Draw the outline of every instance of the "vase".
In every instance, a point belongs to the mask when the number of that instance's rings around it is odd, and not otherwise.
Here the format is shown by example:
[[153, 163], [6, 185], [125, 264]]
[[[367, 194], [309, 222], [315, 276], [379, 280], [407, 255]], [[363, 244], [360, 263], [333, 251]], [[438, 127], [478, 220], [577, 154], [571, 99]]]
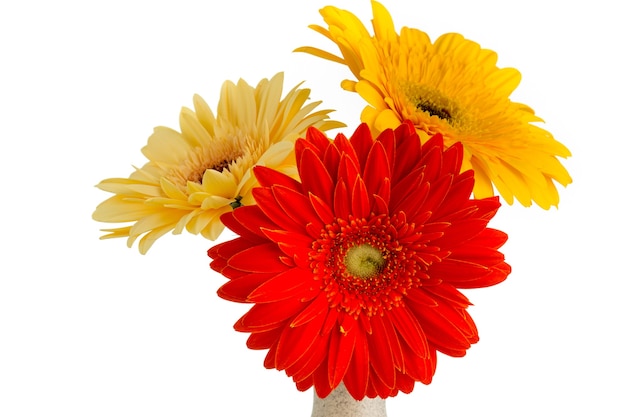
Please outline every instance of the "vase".
[[362, 400], [355, 400], [348, 392], [342, 383], [337, 388], [330, 393], [326, 398], [319, 398], [315, 392], [314, 395], [313, 409], [311, 417], [387, 417], [386, 410], [386, 404], [384, 399], [376, 398], [372, 399], [367, 397]]

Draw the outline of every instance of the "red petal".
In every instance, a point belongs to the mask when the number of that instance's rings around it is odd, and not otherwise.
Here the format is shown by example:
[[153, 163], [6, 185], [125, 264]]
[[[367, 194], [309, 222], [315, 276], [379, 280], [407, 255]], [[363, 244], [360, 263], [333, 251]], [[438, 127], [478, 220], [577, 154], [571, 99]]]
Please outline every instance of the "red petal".
[[239, 237], [234, 239], [214, 246], [208, 250], [208, 255], [213, 259], [228, 259], [234, 255], [254, 245], [249, 240]]
[[393, 356], [386, 330], [382, 320], [387, 320], [387, 318], [382, 318], [379, 316], [372, 316], [370, 320], [372, 327], [372, 333], [367, 336], [367, 342], [369, 346], [370, 357], [371, 365], [376, 374], [387, 387], [392, 387], [395, 383], [395, 369], [393, 360]]
[[[385, 327], [386, 332], [389, 345], [393, 356], [394, 364], [397, 369], [402, 369], [404, 366], [404, 356], [401, 349], [400, 344], [400, 339], [393, 324], [392, 325], [392, 320], [383, 319], [382, 322]], [[392, 318], [390, 312], [389, 318]]]
[[347, 159], [351, 161], [355, 168], [355, 173], [361, 173], [361, 166], [359, 160], [359, 156], [349, 140], [343, 135], [339, 134], [333, 142], [336, 146], [338, 150], [341, 155], [341, 159]]
[[252, 168], [257, 180], [262, 187], [270, 187], [275, 185], [279, 185], [301, 192], [302, 188], [300, 183], [294, 179], [285, 174], [270, 168], [262, 166], [256, 166]]
[[340, 329], [336, 329], [331, 333], [331, 337], [329, 345], [328, 357], [329, 377], [330, 385], [333, 389], [337, 387], [343, 378], [346, 372], [352, 356], [357, 338], [358, 326], [354, 330], [343, 334]]
[[[312, 207], [315, 212], [320, 220], [324, 224], [330, 224], [334, 222], [334, 215], [330, 206], [320, 198], [313, 194], [309, 194], [309, 199]], [[331, 204], [331, 200], [327, 203]], [[316, 235], [313, 237], [317, 237], [317, 233]]]
[[276, 344], [280, 335], [282, 328], [278, 328], [269, 331], [252, 333], [248, 338], [246, 344], [249, 349], [256, 350], [260, 350], [269, 349]]
[[324, 225], [317, 219], [317, 214], [310, 204], [310, 199], [300, 193], [281, 186], [276, 186], [271, 188], [276, 200], [286, 214], [299, 224], [303, 224], [314, 223], [314, 227], [320, 228]]
[[240, 252], [229, 259], [228, 264], [231, 267], [242, 271], [253, 272], [282, 272], [289, 267], [278, 259], [282, 254], [273, 242], [267, 243], [251, 247]]
[[350, 185], [354, 184], [357, 179], [360, 175], [360, 171], [358, 165], [357, 167], [358, 161], [347, 156], [344, 152], [341, 157], [338, 173], [338, 177], [337, 181], [343, 180], [346, 184]]
[[295, 327], [301, 326], [316, 318], [320, 316], [326, 317], [328, 313], [329, 309], [329, 304], [325, 293], [320, 292], [318, 296], [311, 302], [291, 321], [290, 326]]
[[310, 144], [314, 146], [318, 150], [317, 154], [321, 156], [327, 149], [331, 142], [327, 136], [322, 132], [314, 127], [310, 127], [307, 131], [306, 136], [306, 141]]
[[427, 357], [427, 337], [419, 322], [410, 310], [403, 307], [399, 307], [392, 310], [389, 315], [390, 315], [393, 325], [399, 334], [407, 343], [410, 348], [420, 357]]
[[330, 338], [330, 333], [322, 334], [317, 338], [312, 346], [308, 350], [306, 354], [297, 361], [290, 367], [286, 367], [285, 371], [289, 377], [291, 375], [296, 382], [309, 379], [313, 374], [327, 358], [328, 349], [328, 345]]
[[436, 212], [442, 205], [445, 200], [447, 204], [454, 204], [450, 201], [446, 201], [453, 179], [451, 173], [438, 178], [433, 182], [430, 183], [430, 191], [426, 199], [420, 209], [422, 211]]
[[[299, 391], [303, 392], [308, 390], [309, 389], [313, 386], [313, 382], [314, 380], [312, 375], [311, 375], [306, 378], [301, 380], [297, 379], [293, 379], [296, 383], [296, 387]], [[315, 390], [317, 394], [317, 389], [315, 389]]]
[[[406, 394], [410, 393], [413, 391], [415, 384], [415, 380], [407, 375], [406, 374], [398, 373], [397, 378], [396, 388]], [[391, 395], [398, 395], [395, 393]]]
[[[304, 235], [305, 239], [298, 240], [298, 238], [303, 236], [297, 233], [286, 232], [282, 231], [274, 231], [266, 230], [264, 231], [271, 240], [278, 243], [277, 244], [280, 250], [291, 260], [290, 263], [295, 263], [295, 265], [303, 269], [308, 269], [309, 265], [309, 254], [311, 250], [311, 239]], [[284, 241], [280, 241], [281, 237]]]
[[239, 212], [242, 211], [245, 213], [238, 213], [238, 215], [247, 215], [246, 217], [247, 221], [243, 222], [238, 219], [241, 217], [235, 215], [234, 211], [223, 214], [220, 219], [225, 226], [232, 231], [242, 237], [253, 242], [257, 243], [264, 239], [259, 239], [259, 237], [263, 235], [259, 233], [259, 230], [254, 227], [257, 224], [262, 224], [268, 220], [256, 206], [250, 206], [248, 207], [243, 207], [235, 211]]
[[431, 265], [428, 272], [431, 277], [441, 279], [447, 283], [457, 286], [458, 283], [469, 282], [481, 278], [490, 272], [490, 269], [482, 265], [472, 262], [449, 258], [445, 258], [442, 262]]
[[368, 384], [370, 363], [369, 353], [367, 340], [362, 332], [363, 331], [358, 331], [352, 358], [344, 377], [344, 383], [348, 391], [354, 399], [359, 400], [363, 399], [365, 397], [366, 389]]
[[388, 160], [389, 172], [391, 173], [395, 170], [396, 147], [396, 139], [391, 129], [387, 129], [380, 134], [376, 140], [378, 144], [379, 142], [383, 147]]
[[473, 218], [471, 219], [460, 220], [450, 224], [450, 225], [445, 231], [443, 236], [435, 242], [437, 245], [443, 248], [452, 248], [461, 246], [464, 243], [480, 234], [485, 229], [488, 220]]
[[373, 195], [372, 202], [372, 207], [371, 209], [373, 213], [378, 214], [389, 214], [389, 208], [387, 203], [389, 200], [389, 195], [382, 197], [377, 195]]
[[428, 147], [429, 142], [432, 142], [432, 138], [424, 144], [422, 157], [420, 161], [420, 165], [424, 167], [425, 179], [430, 182], [434, 181], [442, 175], [441, 171], [442, 163], [443, 156], [442, 155], [443, 147]]
[[262, 229], [263, 232], [267, 238], [278, 245], [283, 244], [293, 246], [297, 246], [310, 249], [312, 243], [312, 239], [306, 234], [302, 234], [297, 232], [280, 230]]
[[392, 183], [397, 183], [409, 173], [421, 165], [422, 152], [421, 145], [419, 138], [416, 134], [414, 128], [412, 128], [412, 132], [408, 132], [405, 126], [402, 125], [394, 131], [396, 142], [395, 160], [393, 170], [393, 174]]
[[341, 154], [336, 146], [333, 142], [326, 150], [322, 159], [326, 169], [334, 182], [336, 182], [339, 165], [341, 158]]
[[306, 193], [311, 193], [318, 196], [326, 202], [331, 202], [334, 184], [334, 182], [318, 155], [314, 154], [310, 149], [303, 150], [298, 165], [298, 170], [301, 178], [303, 191]]
[[[258, 206], [269, 219], [279, 228], [285, 230], [295, 230], [305, 232], [303, 225], [296, 222], [284, 212], [283, 208], [277, 201], [271, 189], [267, 188], [254, 188], [252, 191]], [[276, 227], [269, 226], [268, 229], [276, 229]]]
[[476, 213], [478, 212], [478, 207], [468, 200], [465, 204], [456, 205], [456, 206], [451, 205], [447, 205], [442, 206], [440, 210], [433, 214], [430, 221], [435, 222], [444, 222], [449, 223], [468, 218], [472, 217], [476, 217]]
[[232, 229], [230, 225], [226, 224], [227, 227], [243, 237], [245, 237], [255, 243], [260, 243], [266, 240], [265, 236], [261, 230], [261, 228], [276, 228], [276, 225], [262, 212], [258, 206], [248, 206], [244, 207], [241, 207], [233, 211], [232, 214], [233, 219], [242, 226], [236, 230]]
[[486, 246], [496, 249], [500, 248], [508, 239], [508, 235], [501, 231], [489, 228], [486, 228], [482, 233], [475, 237], [472, 241], [473, 245]]
[[415, 354], [405, 341], [401, 340], [402, 348], [406, 359], [404, 372], [416, 381], [419, 381], [426, 384], [430, 383], [435, 370], [436, 358], [436, 353], [433, 347], [429, 345], [429, 349], [427, 357], [421, 357]]
[[434, 306], [430, 304], [430, 308], [436, 306], [441, 302], [452, 303], [455, 307], [464, 309], [471, 304], [468, 298], [460, 292], [453, 286], [445, 283], [434, 286], [422, 287], [422, 293], [430, 293], [435, 299], [440, 300]]
[[441, 153], [445, 147], [443, 139], [443, 134], [437, 133], [424, 143], [422, 149], [424, 155], [425, 155], [435, 149], [435, 151]]
[[[393, 390], [395, 386], [395, 371], [394, 374], [394, 382], [392, 386], [387, 385], [379, 375], [374, 367], [372, 368], [370, 374], [369, 386], [368, 387], [367, 396], [372, 398], [376, 397], [385, 398], [389, 397]], [[372, 351], [372, 356], [374, 353]]]
[[335, 308], [330, 308], [329, 310], [322, 329], [322, 334], [326, 335], [330, 333], [332, 329], [334, 329], [337, 324], [340, 315], [339, 311]]
[[437, 216], [444, 216], [454, 212], [460, 208], [467, 205], [474, 187], [475, 182], [473, 174], [473, 171], [466, 171], [455, 177], [453, 182], [450, 188], [449, 193], [454, 201], [459, 201], [459, 205], [447, 205], [442, 207]]
[[374, 142], [369, 128], [366, 123], [361, 123], [357, 128], [354, 133], [351, 137], [350, 142], [358, 158], [360, 166], [364, 167], [366, 163], [366, 160]]
[[419, 305], [411, 305], [417, 315], [430, 343], [442, 352], [452, 356], [462, 356], [471, 345], [471, 343], [477, 341], [477, 332], [471, 320], [468, 320], [469, 315], [465, 310], [452, 308], [446, 304], [441, 304], [437, 307], [433, 308], [424, 307]]
[[322, 314], [315, 317], [304, 325], [296, 327], [285, 325], [277, 345], [276, 356], [276, 369], [282, 370], [291, 366], [297, 361], [305, 355], [314, 344], [319, 341], [321, 335], [320, 330], [325, 318]]
[[390, 196], [389, 180], [391, 177], [389, 161], [382, 143], [377, 141], [372, 148], [365, 164], [363, 178], [365, 182], [368, 193], [384, 196]]
[[260, 303], [274, 302], [290, 298], [301, 299], [307, 292], [311, 291], [312, 278], [310, 271], [304, 271], [296, 268], [292, 268], [276, 275], [267, 280], [250, 292], [247, 298], [249, 302]]
[[337, 184], [335, 188], [334, 199], [334, 209], [335, 217], [338, 218], [347, 219], [351, 212], [349, 204], [349, 197], [346, 185], [344, 181], [340, 180]]
[[433, 298], [426, 294], [424, 290], [432, 287], [420, 287], [418, 288], [412, 288], [407, 292], [406, 297], [415, 302], [429, 307], [433, 307], [437, 306], [437, 302]]
[[443, 153], [443, 159], [441, 169], [441, 173], [449, 173], [458, 174], [460, 171], [463, 159], [463, 147], [460, 142], [456, 142], [445, 150]]
[[235, 325], [236, 331], [249, 332], [253, 332], [271, 330], [280, 326], [284, 321], [288, 320], [302, 308], [302, 303], [296, 299], [287, 299], [281, 302], [262, 304], [256, 304], [245, 314], [238, 321]]
[[331, 393], [332, 389], [329, 384], [328, 365], [327, 360], [324, 360], [316, 370], [313, 375], [313, 379], [315, 390], [317, 394], [320, 398], [325, 398]]
[[[264, 365], [266, 369], [275, 369], [276, 367], [276, 344], [273, 344], [270, 348], [267, 353], [264, 361]], [[283, 330], [280, 328], [276, 329], [274, 330]]]
[[271, 279], [276, 274], [272, 273], [260, 273], [258, 274], [246, 274], [241, 276], [226, 283], [219, 288], [217, 293], [220, 298], [231, 301], [244, 303], [248, 302], [248, 295], [265, 282]]
[[456, 277], [453, 276], [446, 278], [446, 283], [447, 282], [459, 288], [469, 289], [474, 288], [481, 288], [495, 285], [505, 280], [511, 271], [511, 267], [504, 262], [496, 266], [491, 267], [487, 273], [478, 277], [470, 278], [457, 275]]
[[359, 175], [353, 185], [352, 194], [352, 214], [357, 218], [367, 218], [370, 213], [370, 205], [368, 191], [363, 181]]
[[496, 249], [492, 249], [491, 247], [480, 246], [474, 244], [473, 239], [466, 244], [455, 248], [450, 256], [450, 258], [472, 262], [483, 265], [488, 266], [496, 265], [502, 263], [504, 260], [504, 255]]
[[399, 182], [391, 185], [390, 195], [389, 208], [392, 213], [403, 211], [411, 213], [412, 218], [418, 213], [430, 190], [430, 184], [423, 181], [423, 172], [417, 170], [408, 174]]
[[476, 215], [486, 220], [493, 218], [497, 211], [501, 206], [498, 195], [493, 197], [486, 198], [479, 200], [473, 200], [473, 203], [477, 205], [478, 210]]

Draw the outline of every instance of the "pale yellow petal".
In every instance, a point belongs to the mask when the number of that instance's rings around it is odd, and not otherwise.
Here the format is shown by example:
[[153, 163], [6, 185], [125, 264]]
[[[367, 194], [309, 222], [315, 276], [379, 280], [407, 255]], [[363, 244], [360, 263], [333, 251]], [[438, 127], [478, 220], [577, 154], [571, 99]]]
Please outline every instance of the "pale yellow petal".
[[233, 176], [228, 174], [227, 172], [220, 172], [213, 170], [206, 170], [202, 180], [202, 187], [204, 192], [215, 195], [230, 198], [228, 197], [233, 197], [233, 192], [237, 189], [237, 184]]
[[181, 135], [185, 141], [189, 144], [191, 148], [200, 147], [207, 147], [211, 145], [212, 137], [202, 125], [194, 112], [187, 108], [183, 108], [180, 114], [179, 121], [181, 131]]
[[[139, 243], [138, 248], [141, 254], [146, 254], [147, 252], [157, 239], [170, 231], [171, 229], [168, 225], [163, 227], [155, 228], [148, 233], [142, 238], [140, 239]], [[128, 247], [132, 246], [134, 240], [128, 239]]]
[[160, 126], [155, 128], [153, 133], [148, 139], [148, 144], [142, 148], [142, 153], [150, 160], [155, 161], [159, 161], [166, 164], [175, 164], [186, 157], [190, 149], [186, 145], [180, 133], [170, 128]]
[[214, 115], [212, 111], [206, 102], [197, 94], [193, 96], [193, 102], [196, 115], [197, 119], [206, 131], [210, 137], [215, 137], [215, 130], [216, 120]]

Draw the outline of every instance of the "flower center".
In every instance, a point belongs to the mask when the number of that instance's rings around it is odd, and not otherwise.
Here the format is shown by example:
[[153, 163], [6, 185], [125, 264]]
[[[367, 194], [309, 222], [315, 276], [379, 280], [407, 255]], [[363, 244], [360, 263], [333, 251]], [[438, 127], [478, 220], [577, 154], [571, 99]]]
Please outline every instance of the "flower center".
[[444, 108], [440, 108], [432, 103], [426, 102], [419, 102], [416, 106], [418, 109], [428, 113], [432, 116], [436, 116], [443, 120], [450, 121], [451, 117], [449, 111]]
[[221, 140], [216, 140], [204, 148], [197, 147], [187, 154], [186, 159], [181, 161], [179, 165], [175, 167], [169, 172], [168, 179], [178, 187], [182, 192], [187, 192], [187, 182], [202, 184], [204, 173], [210, 169], [220, 172], [229, 171], [233, 165], [247, 153], [244, 145], [246, 141], [236, 137], [229, 137]]
[[428, 279], [423, 269], [423, 254], [417, 252], [421, 247], [415, 224], [407, 223], [404, 216], [372, 215], [367, 218], [358, 219], [351, 216], [347, 219], [336, 218], [334, 223], [326, 225], [319, 237], [313, 244], [309, 260], [314, 276], [325, 292], [331, 306], [352, 315], [357, 316], [362, 313], [370, 316], [378, 314], [402, 304], [404, 295], [412, 288], [421, 285], [421, 279]]
[[363, 244], [359, 245], [356, 245], [349, 249], [344, 259], [344, 263], [349, 273], [358, 278], [365, 279], [374, 277], [382, 271], [386, 263], [380, 250], [377, 249], [368, 244]]
[[442, 94], [439, 90], [427, 86], [416, 84], [406, 83], [402, 86], [402, 90], [410, 103], [414, 105], [417, 110], [427, 113], [431, 116], [435, 116], [452, 124], [454, 122], [457, 111], [457, 107], [454, 102]]
[[202, 179], [206, 170], [211, 169], [215, 170], [219, 172], [222, 172], [229, 167], [229, 165], [235, 160], [228, 160], [226, 159], [214, 164], [208, 164], [205, 166], [200, 166], [196, 169], [190, 172], [187, 179], [189, 181], [198, 183], [202, 185]]

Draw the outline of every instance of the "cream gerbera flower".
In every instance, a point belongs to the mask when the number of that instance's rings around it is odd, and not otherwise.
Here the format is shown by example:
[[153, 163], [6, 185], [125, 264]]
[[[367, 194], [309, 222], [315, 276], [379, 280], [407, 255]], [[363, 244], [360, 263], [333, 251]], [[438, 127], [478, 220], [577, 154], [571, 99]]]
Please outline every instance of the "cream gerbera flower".
[[361, 119], [369, 125], [375, 134], [387, 128], [397, 128], [405, 119], [413, 122], [423, 142], [436, 133], [443, 134], [446, 146], [461, 142], [464, 149], [464, 169], [475, 170], [475, 196], [480, 199], [494, 194], [492, 182], [509, 205], [516, 199], [527, 207], [534, 201], [544, 209], [558, 204], [559, 196], [554, 181], [564, 186], [573, 181], [557, 157], [570, 157], [570, 150], [553, 138], [551, 134], [533, 123], [542, 121], [529, 106], [511, 101], [509, 97], [522, 78], [517, 69], [496, 67], [497, 56], [495, 52], [487, 50], [455, 33], [444, 34], [432, 44], [427, 34], [416, 29], [403, 27], [398, 36], [389, 12], [379, 3], [372, 1], [374, 35], [372, 36], [359, 19], [350, 12], [328, 6], [320, 11], [329, 29], [314, 25], [310, 26], [337, 44], [343, 57], [312, 47], [303, 47], [295, 50], [347, 65], [357, 80], [344, 80], [341, 85], [346, 90], [356, 92], [369, 104], [362, 112]]
[[97, 188], [116, 194], [100, 204], [93, 214], [94, 220], [113, 223], [133, 223], [124, 227], [102, 230], [109, 233], [101, 238], [128, 237], [129, 248], [140, 235], [139, 250], [145, 254], [157, 238], [170, 231], [177, 235], [185, 229], [194, 234], [200, 233], [212, 241], [219, 236], [224, 227], [220, 220], [221, 215], [241, 205], [254, 204], [250, 190], [258, 184], [250, 169], [256, 165], [263, 165], [293, 176], [297, 175], [293, 149], [295, 140], [311, 126], [324, 130], [344, 126], [328, 119], [329, 110], [313, 111], [321, 102], [307, 102], [311, 90], [294, 87], [282, 100], [283, 74], [279, 73], [270, 80], [264, 79], [254, 88], [241, 79], [236, 85], [228, 80], [223, 84], [216, 117], [203, 99], [196, 95], [193, 100], [195, 111], [183, 107], [180, 116], [180, 133], [167, 127], [156, 127], [142, 151], [149, 161], [141, 168], [137, 169], [127, 178], [112, 178], [99, 182]]

